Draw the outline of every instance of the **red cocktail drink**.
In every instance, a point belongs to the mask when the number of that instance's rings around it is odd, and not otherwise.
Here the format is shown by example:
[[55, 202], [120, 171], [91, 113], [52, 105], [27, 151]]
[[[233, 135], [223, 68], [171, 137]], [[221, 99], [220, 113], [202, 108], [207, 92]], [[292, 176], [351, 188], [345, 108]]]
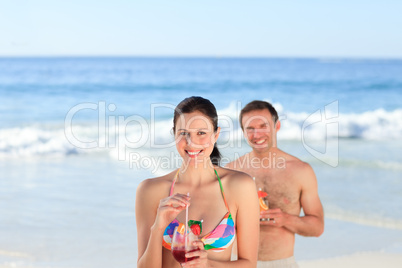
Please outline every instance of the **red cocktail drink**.
[[198, 256], [196, 257], [191, 257], [189, 258], [185, 257], [185, 254], [189, 252], [197, 251], [197, 248], [193, 249], [189, 251], [186, 251], [184, 247], [180, 247], [182, 248], [178, 248], [172, 249], [172, 253], [175, 259], [180, 263], [182, 263], [190, 261], [194, 259], [198, 258]]

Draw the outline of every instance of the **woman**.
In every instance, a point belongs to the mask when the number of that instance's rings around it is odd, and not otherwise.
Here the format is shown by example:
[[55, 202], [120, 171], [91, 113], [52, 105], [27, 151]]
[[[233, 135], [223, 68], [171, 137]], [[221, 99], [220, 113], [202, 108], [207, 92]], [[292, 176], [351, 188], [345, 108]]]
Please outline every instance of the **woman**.
[[[256, 267], [259, 226], [259, 208], [254, 181], [244, 173], [226, 169], [218, 166], [220, 157], [216, 144], [220, 129], [217, 125], [217, 115], [215, 107], [210, 101], [200, 97], [191, 97], [183, 100], [176, 108], [174, 113], [173, 126], [177, 149], [183, 160], [181, 168], [161, 177], [145, 180], [138, 186], [136, 196], [136, 214], [138, 245], [138, 268], [161, 267], [180, 267], [179, 263], [174, 259], [170, 249], [171, 238], [169, 235], [174, 227], [185, 222], [185, 208], [189, 206], [188, 219], [199, 221], [203, 220], [200, 240], [194, 243], [199, 250], [186, 254], [187, 257], [199, 257], [183, 264], [183, 267]], [[238, 260], [230, 263], [231, 251], [236, 236], [237, 238]]]

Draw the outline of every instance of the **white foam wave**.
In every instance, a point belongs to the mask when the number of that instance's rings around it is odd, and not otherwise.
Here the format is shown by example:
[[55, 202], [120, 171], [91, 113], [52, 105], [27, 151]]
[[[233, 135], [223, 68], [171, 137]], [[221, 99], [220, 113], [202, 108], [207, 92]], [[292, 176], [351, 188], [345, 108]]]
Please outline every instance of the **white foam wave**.
[[93, 122], [88, 124], [78, 123], [66, 128], [62, 125], [52, 126], [35, 124], [28, 126], [0, 129], [0, 157], [5, 158], [30, 157], [33, 156], [65, 156], [75, 154], [102, 153], [108, 153], [113, 156], [117, 153], [125, 152], [127, 148], [131, 149], [157, 147], [170, 147], [174, 146], [174, 138], [171, 132], [171, 122], [165, 121], [156, 122], [152, 125], [144, 120], [143, 124], [132, 124], [132, 122], [122, 125], [115, 125], [104, 128]]
[[64, 130], [60, 128], [56, 129], [46, 129], [35, 126], [5, 129], [0, 130], [0, 157], [14, 157], [38, 155], [66, 155], [74, 153], [77, 153], [77, 148], [68, 143], [64, 136]]
[[388, 112], [383, 109], [376, 109], [378, 110], [366, 112], [359, 114], [340, 114], [340, 137], [351, 138], [357, 138], [377, 140], [390, 139], [402, 139], [402, 109], [398, 109], [390, 112]]
[[0, 248], [0, 255], [5, 256], [11, 257], [26, 258], [30, 258], [32, 257], [28, 254], [21, 252], [11, 251], [5, 250], [1, 250]]
[[[340, 164], [345, 167], [349, 166], [353, 167], [374, 168], [391, 170], [400, 171], [402, 170], [402, 164], [401, 162], [391, 161], [386, 162], [381, 160], [375, 160], [347, 159], [340, 159]], [[311, 160], [314, 161], [314, 159]]]
[[[171, 119], [160, 120], [152, 123], [146, 118], [139, 120], [135, 118], [131, 121], [126, 121], [122, 126], [117, 122], [106, 122], [105, 127], [101, 128], [97, 122], [91, 122], [86, 124], [73, 122], [72, 126], [65, 128], [64, 124], [56, 125], [35, 124], [18, 127], [0, 129], [0, 157], [25, 157], [43, 155], [57, 155], [64, 156], [76, 154], [120, 151], [126, 147], [132, 148], [170, 148], [175, 146]], [[386, 111], [382, 109], [358, 114], [341, 114], [332, 117], [330, 121], [315, 114], [286, 112], [281, 105], [275, 104], [280, 112], [281, 128], [278, 134], [278, 139], [299, 141], [303, 138], [311, 141], [324, 139], [345, 138], [379, 140], [402, 139], [402, 109], [391, 111]], [[243, 139], [242, 131], [238, 123], [238, 116], [241, 107], [235, 103], [225, 109], [218, 111], [220, 117], [221, 135], [219, 139], [219, 144], [236, 144]], [[379, 168], [389, 168], [401, 170], [400, 164], [378, 163]], [[335, 123], [339, 128], [328, 128], [327, 125]], [[306, 126], [307, 120], [315, 122]]]
[[[303, 138], [310, 140], [318, 140], [338, 138], [350, 138], [374, 140], [402, 139], [402, 109], [397, 109], [393, 111], [387, 111], [383, 109], [379, 109], [358, 114], [356, 113], [342, 113], [337, 111], [327, 110], [327, 107], [323, 108], [312, 113], [301, 112], [297, 113], [286, 111], [280, 103], [273, 103], [278, 113], [281, 123], [281, 128], [278, 134], [278, 139], [285, 140], [301, 140]], [[237, 126], [238, 115], [240, 111], [237, 105], [232, 103], [229, 107], [218, 112], [220, 116], [225, 115], [235, 120]]]
[[387, 218], [371, 218], [366, 216], [353, 214], [354, 213], [327, 213], [324, 215], [328, 218], [333, 219], [355, 223], [369, 226], [373, 226], [382, 228], [393, 229], [402, 230], [402, 220], [393, 219]]

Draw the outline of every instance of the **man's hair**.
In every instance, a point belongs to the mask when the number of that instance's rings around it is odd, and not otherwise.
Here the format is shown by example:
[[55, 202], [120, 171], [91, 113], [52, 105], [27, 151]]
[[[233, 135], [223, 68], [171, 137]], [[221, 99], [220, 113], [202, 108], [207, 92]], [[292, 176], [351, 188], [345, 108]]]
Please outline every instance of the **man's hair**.
[[269, 102], [257, 100], [254, 100], [246, 105], [241, 111], [240, 113], [240, 117], [239, 119], [242, 130], [243, 128], [242, 120], [244, 115], [245, 114], [252, 111], [258, 110], [262, 110], [267, 109], [270, 113], [272, 115], [272, 119], [274, 122], [275, 125], [278, 120], [278, 114], [275, 108]]

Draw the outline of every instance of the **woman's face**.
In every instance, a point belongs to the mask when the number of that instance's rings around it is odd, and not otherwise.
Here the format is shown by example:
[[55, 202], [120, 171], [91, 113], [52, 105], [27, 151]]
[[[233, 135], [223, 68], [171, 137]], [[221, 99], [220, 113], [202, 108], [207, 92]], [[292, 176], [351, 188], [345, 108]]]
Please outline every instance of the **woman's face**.
[[207, 116], [200, 112], [196, 111], [191, 113], [185, 113], [178, 117], [175, 127], [175, 137], [177, 150], [182, 157], [185, 163], [194, 164], [201, 162], [208, 161], [213, 150], [216, 141], [219, 135], [219, 128], [215, 133], [211, 120]]

